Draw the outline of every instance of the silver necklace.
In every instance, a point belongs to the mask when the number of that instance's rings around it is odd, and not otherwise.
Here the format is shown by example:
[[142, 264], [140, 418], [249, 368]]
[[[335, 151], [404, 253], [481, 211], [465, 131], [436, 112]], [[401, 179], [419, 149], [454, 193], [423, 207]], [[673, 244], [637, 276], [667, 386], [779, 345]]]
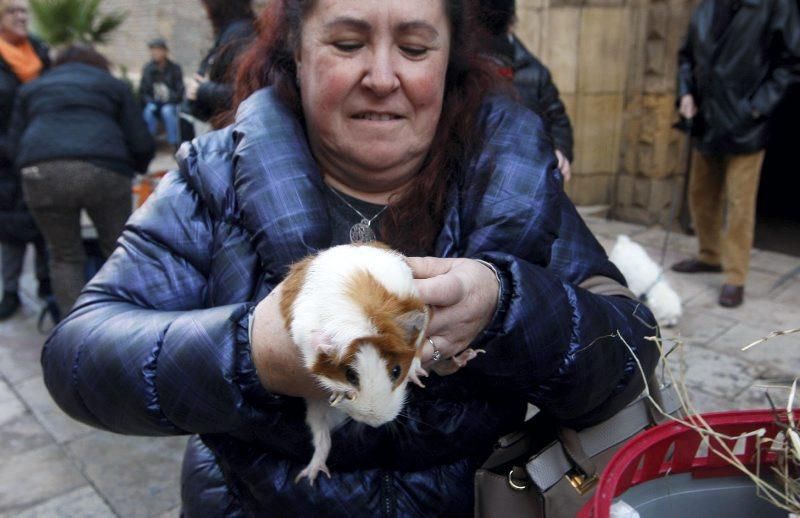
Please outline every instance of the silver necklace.
[[371, 218], [368, 218], [351, 204], [346, 199], [330, 186], [327, 187], [343, 202], [357, 214], [362, 218], [360, 222], [358, 222], [351, 226], [349, 233], [351, 243], [358, 244], [370, 243], [376, 240], [374, 232], [371, 228], [371, 223], [383, 213], [388, 207], [388, 205], [384, 206], [380, 211]]

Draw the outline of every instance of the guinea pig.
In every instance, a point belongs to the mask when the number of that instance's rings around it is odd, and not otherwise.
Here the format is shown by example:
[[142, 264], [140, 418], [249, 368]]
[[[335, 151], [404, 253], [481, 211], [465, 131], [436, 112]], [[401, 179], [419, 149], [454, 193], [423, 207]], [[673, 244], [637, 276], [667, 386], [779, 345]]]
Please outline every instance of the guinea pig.
[[331, 477], [326, 464], [331, 445], [330, 432], [348, 417], [376, 428], [395, 419], [404, 405], [408, 380], [424, 387], [419, 376], [428, 376], [421, 364], [422, 344], [430, 314], [414, 286], [412, 272], [402, 255], [379, 243], [366, 245], [344, 245], [331, 248], [306, 258], [293, 266], [283, 284], [280, 306], [287, 330], [300, 351], [305, 366], [322, 387], [331, 393], [330, 400], [307, 399], [306, 421], [311, 431], [314, 453], [309, 464], [296, 478], [296, 483], [306, 476], [312, 485], [320, 471]]

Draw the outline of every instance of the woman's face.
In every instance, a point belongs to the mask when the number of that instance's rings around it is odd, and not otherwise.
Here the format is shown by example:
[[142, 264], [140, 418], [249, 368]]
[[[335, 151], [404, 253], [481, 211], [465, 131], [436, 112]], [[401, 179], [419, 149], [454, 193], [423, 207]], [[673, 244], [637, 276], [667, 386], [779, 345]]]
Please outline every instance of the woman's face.
[[350, 187], [370, 192], [395, 189], [409, 180], [419, 169], [431, 145], [441, 112], [450, 44], [450, 28], [442, 0], [320, 0], [304, 20], [300, 48], [296, 56], [303, 108], [312, 150], [322, 169]]
[[16, 43], [24, 40], [27, 36], [28, 10], [24, 0], [10, 0], [0, 16], [0, 36], [11, 43]]

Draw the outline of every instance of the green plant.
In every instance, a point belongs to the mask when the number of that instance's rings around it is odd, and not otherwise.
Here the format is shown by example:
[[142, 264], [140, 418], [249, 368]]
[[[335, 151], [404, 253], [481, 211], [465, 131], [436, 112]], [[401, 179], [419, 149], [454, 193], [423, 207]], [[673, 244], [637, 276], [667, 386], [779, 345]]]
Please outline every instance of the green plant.
[[102, 0], [31, 0], [30, 4], [32, 15], [32, 27], [34, 32], [51, 45], [66, 45], [77, 42], [91, 44], [106, 43], [110, 35], [126, 18], [128, 13], [119, 11], [101, 15], [98, 10]]
[[129, 70], [127, 66], [121, 63], [118, 68], [119, 72], [118, 78], [124, 82], [128, 87], [136, 100], [138, 101], [140, 100], [138, 88], [134, 83], [130, 76]]

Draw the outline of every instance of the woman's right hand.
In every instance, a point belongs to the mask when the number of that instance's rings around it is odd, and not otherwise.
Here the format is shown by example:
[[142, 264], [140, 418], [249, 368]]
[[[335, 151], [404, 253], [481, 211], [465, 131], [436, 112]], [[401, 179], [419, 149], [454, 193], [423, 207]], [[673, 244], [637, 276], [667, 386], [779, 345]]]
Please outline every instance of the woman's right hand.
[[318, 385], [304, 365], [300, 351], [291, 338], [286, 328], [279, 307], [282, 290], [281, 283], [264, 299], [256, 307], [253, 317], [251, 344], [251, 354], [262, 385], [271, 392], [289, 396], [313, 398], [325, 398], [326, 394]]

